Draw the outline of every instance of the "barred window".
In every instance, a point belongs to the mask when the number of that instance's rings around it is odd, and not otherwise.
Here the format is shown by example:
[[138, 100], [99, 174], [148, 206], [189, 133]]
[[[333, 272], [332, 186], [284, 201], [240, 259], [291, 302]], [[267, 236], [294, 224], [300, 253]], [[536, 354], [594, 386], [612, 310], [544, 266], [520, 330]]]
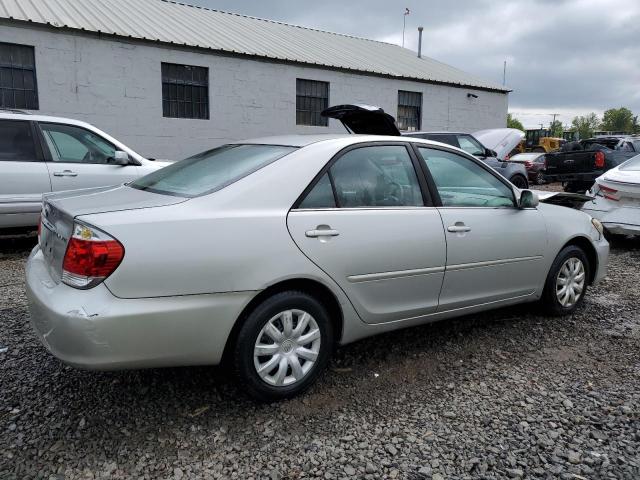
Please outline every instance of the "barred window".
[[162, 74], [162, 86], [163, 116], [175, 118], [209, 119], [208, 68], [195, 66], [172, 64], [163, 62], [161, 66]]
[[327, 82], [301, 79], [297, 79], [296, 88], [296, 125], [323, 126], [328, 126], [328, 118], [320, 116], [320, 113], [329, 106], [329, 83]]
[[35, 110], [39, 109], [36, 78], [34, 47], [5, 43], [0, 43], [0, 108], [30, 109]]
[[398, 127], [400, 130], [411, 131], [419, 131], [421, 127], [422, 92], [413, 92], [400, 90], [398, 93]]

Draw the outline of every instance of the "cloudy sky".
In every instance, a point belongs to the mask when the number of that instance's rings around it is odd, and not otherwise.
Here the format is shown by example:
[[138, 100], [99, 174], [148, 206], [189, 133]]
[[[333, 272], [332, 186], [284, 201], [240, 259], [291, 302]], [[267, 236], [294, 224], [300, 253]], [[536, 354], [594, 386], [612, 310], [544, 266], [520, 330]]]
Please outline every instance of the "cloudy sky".
[[498, 83], [502, 83], [503, 61], [507, 61], [507, 85], [515, 91], [510, 96], [510, 111], [528, 127], [551, 122], [551, 114], [557, 113], [563, 122], [570, 123], [572, 116], [593, 111], [601, 114], [606, 108], [625, 106], [640, 115], [640, 0], [405, 0], [401, 2], [385, 0], [325, 0], [314, 2], [294, 0], [182, 0], [188, 3], [306, 26], [401, 44], [404, 7], [408, 7], [412, 13], [407, 17], [405, 47], [417, 50], [417, 26], [424, 26], [423, 52], [429, 56]]

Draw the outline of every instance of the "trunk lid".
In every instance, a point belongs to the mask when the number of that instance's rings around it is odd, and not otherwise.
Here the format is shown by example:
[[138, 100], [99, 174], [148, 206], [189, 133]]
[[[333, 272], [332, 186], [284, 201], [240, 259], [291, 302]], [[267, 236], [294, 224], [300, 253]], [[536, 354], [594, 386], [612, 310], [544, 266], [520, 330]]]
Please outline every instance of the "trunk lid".
[[401, 134], [396, 125], [394, 117], [386, 113], [380, 107], [362, 104], [344, 104], [330, 107], [321, 112], [321, 116], [340, 120], [347, 130], [356, 134], [381, 135], [400, 136]]
[[82, 215], [119, 211], [159, 207], [185, 202], [187, 198], [157, 194], [124, 186], [102, 187], [47, 194], [43, 195], [43, 207], [41, 215], [41, 226], [39, 245], [45, 258], [52, 279], [58, 284], [62, 276], [62, 268], [68, 242], [71, 237], [75, 218]]
[[496, 152], [498, 160], [504, 160], [509, 154], [521, 141], [525, 135], [521, 130], [509, 128], [501, 128], [499, 129], [490, 129], [482, 130], [472, 133], [473, 137], [474, 137], [487, 148]]

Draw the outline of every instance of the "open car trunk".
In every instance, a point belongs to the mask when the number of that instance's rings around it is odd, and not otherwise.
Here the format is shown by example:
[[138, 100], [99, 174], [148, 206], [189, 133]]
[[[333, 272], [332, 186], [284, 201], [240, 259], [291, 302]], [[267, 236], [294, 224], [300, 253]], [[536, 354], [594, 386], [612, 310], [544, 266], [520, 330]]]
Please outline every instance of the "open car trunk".
[[341, 121], [348, 131], [355, 134], [381, 135], [400, 136], [401, 134], [396, 125], [394, 117], [384, 112], [382, 108], [375, 106], [360, 104], [347, 104], [330, 107], [321, 112], [322, 117], [334, 118]]

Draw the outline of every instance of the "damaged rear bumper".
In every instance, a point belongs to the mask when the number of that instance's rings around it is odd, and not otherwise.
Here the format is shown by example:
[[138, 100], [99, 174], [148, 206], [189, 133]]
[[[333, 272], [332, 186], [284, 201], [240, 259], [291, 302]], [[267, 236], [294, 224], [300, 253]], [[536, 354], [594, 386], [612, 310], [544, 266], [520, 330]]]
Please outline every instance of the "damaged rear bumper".
[[220, 362], [226, 342], [234, 322], [256, 292], [245, 292], [131, 299], [122, 299], [114, 296], [103, 283], [89, 290], [78, 290], [61, 283], [55, 283], [49, 274], [41, 251], [36, 247], [31, 254], [26, 267], [26, 288], [32, 325], [39, 339], [52, 354], [65, 363], [82, 368], [107, 370], [169, 366], [216, 364]]

